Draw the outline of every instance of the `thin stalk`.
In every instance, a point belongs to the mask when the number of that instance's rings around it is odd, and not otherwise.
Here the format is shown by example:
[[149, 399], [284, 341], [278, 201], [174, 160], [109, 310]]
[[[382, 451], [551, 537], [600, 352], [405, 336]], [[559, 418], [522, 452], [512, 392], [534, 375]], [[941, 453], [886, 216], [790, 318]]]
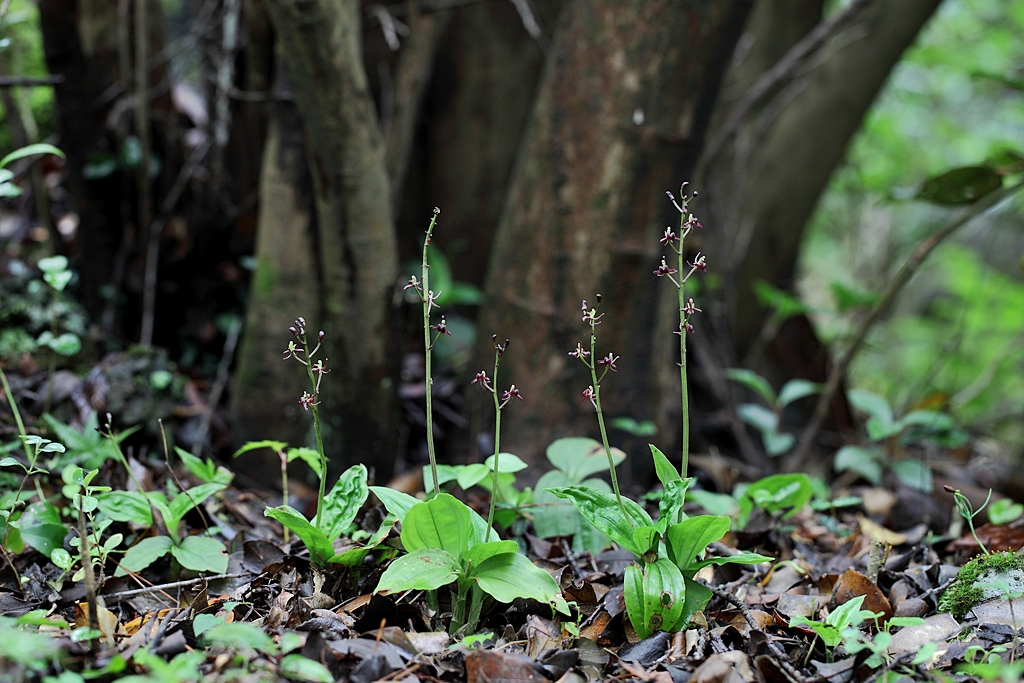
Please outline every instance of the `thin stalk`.
[[436, 207], [427, 230], [423, 245], [421, 267], [421, 285], [420, 296], [423, 303], [423, 322], [425, 346], [425, 389], [428, 455], [430, 464], [435, 498], [440, 493], [438, 479], [433, 431], [432, 404], [432, 374], [431, 360], [433, 344], [431, 340], [430, 329], [430, 309], [433, 304], [432, 295], [429, 285], [428, 249], [439, 211]]
[[595, 352], [596, 346], [596, 323], [591, 320], [590, 355], [590, 361], [588, 365], [591, 371], [594, 394], [594, 402], [598, 418], [600, 431], [604, 448], [608, 461], [610, 477], [614, 493], [624, 519], [630, 522], [631, 527], [635, 527], [631, 518], [627, 513], [619, 489], [614, 461], [611, 454], [600, 398], [600, 386], [596, 370], [597, 365]]
[[453, 635], [457, 633], [465, 624], [467, 596], [469, 587], [467, 582], [460, 580], [456, 582], [457, 588], [457, 593], [454, 597], [452, 608], [452, 619], [450, 624], [449, 633]]
[[470, 590], [469, 601], [469, 608], [466, 623], [466, 629], [467, 633], [472, 633], [476, 632], [482, 609], [482, 604], [484, 600], [483, 592], [478, 583], [473, 582]]
[[[317, 505], [316, 511], [317, 528], [321, 528], [323, 524], [321, 513], [324, 509], [325, 489], [327, 474], [327, 461], [323, 444], [317, 401], [315, 399], [311, 401], [310, 407], [313, 415], [314, 427], [320, 462], [320, 471]], [[305, 334], [303, 334], [302, 341], [306, 356], [305, 365], [313, 392], [313, 396], [317, 396], [319, 392], [318, 383], [314, 375], [313, 369]]]
[[680, 278], [678, 284], [678, 302], [680, 323], [679, 327], [680, 343], [680, 371], [681, 393], [682, 433], [682, 443], [680, 476], [685, 480], [688, 475], [689, 437], [689, 407], [687, 377], [686, 338], [686, 315], [684, 308], [686, 304], [685, 293], [685, 280], [683, 273], [685, 264], [684, 259], [684, 242], [686, 233], [684, 225], [686, 220], [685, 212], [680, 218], [680, 237], [677, 254], [677, 268]]
[[[14, 416], [19, 432], [28, 464], [28, 471], [35, 469], [35, 463], [38, 457], [38, 451], [30, 446], [24, 438], [27, 434], [18, 408], [5, 374], [0, 368], [0, 374], [6, 398]], [[0, 543], [0, 552], [15, 576], [20, 591], [23, 597], [26, 597], [27, 593], [12, 557], [7, 551], [10, 528], [10, 517], [5, 520], [2, 543]], [[10, 513], [13, 514], [20, 501], [21, 494], [29, 475], [27, 474], [22, 479], [16, 492]]]
[[[6, 398], [11, 409], [21, 437], [28, 436], [19, 410], [17, 406], [5, 374], [0, 368], [0, 380], [2, 382]], [[32, 459], [32, 452], [28, 444], [22, 438], [23, 448], [27, 459]]]
[[[282, 497], [282, 503], [285, 507], [289, 505], [287, 456], [283, 450], [279, 450], [278, 453], [280, 459], [281, 465]], [[283, 525], [283, 540], [285, 544], [289, 543], [290, 539], [289, 527]]]
[[487, 533], [489, 542], [493, 521], [498, 491], [498, 472], [500, 445], [501, 414], [502, 410], [497, 391], [498, 381], [498, 372], [500, 357], [500, 352], [496, 351], [493, 375], [492, 395], [496, 413], [495, 416], [494, 459], [492, 465], [492, 482], [491, 497], [487, 522]]

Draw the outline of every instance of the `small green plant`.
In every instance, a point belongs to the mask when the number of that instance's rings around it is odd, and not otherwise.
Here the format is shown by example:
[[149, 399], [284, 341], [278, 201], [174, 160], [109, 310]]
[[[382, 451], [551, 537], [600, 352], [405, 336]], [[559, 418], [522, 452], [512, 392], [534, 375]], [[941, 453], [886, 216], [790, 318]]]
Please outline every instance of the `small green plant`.
[[991, 499], [992, 491], [990, 488], [984, 504], [975, 511], [969, 499], [958, 490], [946, 484], [943, 488], [947, 493], [953, 494], [956, 507], [962, 518], [967, 522], [973, 537], [985, 555], [991, 554], [985, 545], [978, 536], [974, 524], [974, 518], [980, 514], [988, 505]]
[[1024, 660], [1020, 660], [1008, 662], [1004, 661], [1003, 656], [1007, 649], [1000, 646], [996, 646], [986, 649], [979, 646], [970, 646], [964, 654], [964, 661], [953, 668], [956, 673], [964, 674], [985, 681], [997, 681], [1003, 683], [1017, 683], [1024, 675]]
[[312, 412], [319, 461], [318, 474], [319, 482], [317, 502], [318, 519], [324, 521], [323, 509], [325, 502], [325, 490], [328, 465], [321, 433], [321, 422], [318, 408], [321, 402], [319, 401], [320, 385], [324, 375], [330, 372], [327, 368], [327, 358], [313, 362], [313, 358], [320, 349], [326, 334], [321, 330], [317, 336], [316, 344], [311, 350], [306, 331], [306, 322], [300, 315], [289, 329], [298, 342], [290, 341], [284, 353], [284, 360], [293, 359], [305, 367], [312, 392], [305, 391], [298, 401], [304, 410]]
[[394, 560], [381, 577], [375, 592], [396, 592], [412, 590], [434, 591], [449, 584], [454, 584], [449, 632], [457, 637], [476, 631], [485, 592], [498, 601], [508, 603], [517, 598], [527, 598], [551, 605], [568, 616], [569, 610], [553, 578], [518, 552], [516, 541], [489, 540], [496, 536], [483, 519], [464, 504], [449, 494], [442, 493], [425, 502], [416, 502], [403, 511], [405, 494], [392, 491], [384, 501], [389, 511], [398, 516], [402, 523], [401, 540], [407, 554]]
[[1015, 502], [1011, 499], [1007, 498], [1003, 498], [991, 502], [988, 508], [988, 517], [990, 522], [995, 525], [1007, 525], [1024, 515], [1024, 505]]
[[225, 467], [218, 465], [210, 458], [202, 459], [179, 447], [175, 447], [175, 451], [179, 458], [191, 474], [204, 483], [216, 483], [226, 486], [230, 484], [234, 477], [233, 473]]
[[[478, 383], [492, 395], [495, 411], [494, 453], [485, 465], [491, 472], [492, 478], [490, 489], [491, 496], [487, 521], [487, 527], [492, 529], [494, 521], [495, 506], [501, 491], [499, 487], [500, 459], [500, 447], [501, 417], [502, 411], [513, 398], [524, 400], [521, 394], [514, 384], [499, 397], [497, 386], [500, 361], [509, 344], [508, 338], [503, 344], [498, 342], [496, 333], [491, 338], [495, 351], [495, 355], [492, 380], [488, 378], [485, 371], [480, 371], [471, 383]], [[526, 467], [525, 462], [516, 471]], [[431, 475], [437, 475], [435, 467]]]
[[773, 517], [780, 514], [785, 518], [794, 515], [814, 498], [814, 490], [810, 477], [801, 473], [771, 475], [743, 487], [738, 487], [734, 494], [737, 498], [739, 507], [738, 520], [739, 528], [745, 527], [754, 509], [758, 509]]
[[[440, 289], [436, 294], [429, 286], [429, 272], [428, 249], [440, 210], [435, 207], [431, 221], [427, 229], [422, 251], [421, 268], [421, 276], [419, 281], [414, 274], [405, 286], [405, 290], [411, 289], [415, 291], [422, 303], [425, 353], [424, 360], [425, 379], [426, 427], [428, 454], [431, 471], [431, 478], [434, 484], [434, 496], [440, 493], [433, 430], [432, 379], [432, 350], [438, 339], [445, 334], [450, 334], [443, 316], [437, 325], [430, 325], [431, 309], [439, 306], [438, 299], [444, 293]], [[431, 340], [431, 329], [437, 332]]]
[[99, 429], [98, 416], [95, 411], [90, 411], [80, 430], [61, 422], [49, 414], [44, 414], [43, 418], [49, 429], [66, 448], [66, 452], [55, 454], [47, 464], [50, 469], [55, 470], [62, 469], [69, 464], [78, 465], [87, 470], [98, 469], [109, 460], [121, 461], [119, 450], [120, 444], [132, 434], [139, 430], [137, 425], [109, 436]]
[[861, 595], [849, 600], [836, 608], [827, 616], [824, 622], [810, 619], [802, 616], [794, 616], [790, 621], [790, 627], [805, 627], [811, 629], [827, 648], [832, 649], [841, 644], [844, 638], [843, 634], [846, 629], [859, 627], [864, 621], [881, 615], [868, 610], [861, 609], [865, 597]]
[[[562, 487], [583, 486], [611, 495], [611, 487], [606, 481], [592, 476], [608, 468], [602, 444], [592, 439], [583, 437], [569, 437], [554, 441], [546, 448], [546, 456], [554, 469], [544, 474], [537, 483], [534, 498], [535, 506], [532, 510], [534, 531], [539, 537], [572, 536], [572, 548], [577, 551], [587, 550], [596, 553], [608, 545], [609, 538], [595, 526], [590, 524], [570, 505], [548, 490]], [[625, 460], [625, 453], [616, 448], [612, 448], [613, 462], [616, 466]]]
[[[360, 562], [364, 555], [334, 552], [333, 542], [350, 528], [369, 493], [367, 482], [368, 473], [365, 465], [357, 464], [345, 471], [332, 488], [320, 507], [317, 517], [310, 521], [299, 511], [287, 505], [266, 509], [264, 514], [278, 521], [302, 540], [309, 551], [311, 560], [319, 567], [330, 563], [355, 564], [357, 556]], [[390, 528], [393, 521], [381, 527], [385, 532], [376, 534], [371, 545], [379, 543]]]
[[788, 405], [800, 399], [821, 392], [823, 385], [801, 379], [788, 380], [777, 395], [765, 378], [750, 370], [734, 368], [726, 371], [726, 377], [751, 389], [766, 401], [768, 407], [754, 403], [742, 403], [737, 408], [737, 413], [742, 420], [759, 431], [766, 452], [771, 456], [778, 456], [790, 450], [796, 442], [795, 436], [791, 433], [779, 431], [783, 412]]
[[9, 662], [17, 666], [36, 672], [42, 672], [64, 659], [60, 642], [50, 634], [38, 632], [39, 627], [52, 627], [68, 628], [67, 622], [60, 618], [49, 619], [44, 610], [33, 610], [17, 618], [4, 616], [0, 616], [0, 661]]
[[38, 143], [25, 146], [11, 152], [0, 160], [0, 197], [16, 197], [22, 195], [22, 189], [13, 183], [14, 173], [6, 167], [11, 163], [20, 159], [36, 155], [52, 154], [61, 158], [65, 157], [64, 152], [52, 145], [44, 143]]
[[1024, 555], [1016, 552], [1008, 551], [998, 553], [984, 554], [972, 559], [962, 566], [953, 582], [944, 592], [939, 600], [938, 611], [948, 611], [954, 618], [962, 619], [969, 610], [984, 600], [1000, 596], [1001, 592], [992, 585], [997, 580], [1007, 581], [1015, 591], [1024, 588]]
[[913, 410], [897, 420], [891, 406], [885, 398], [875, 393], [857, 389], [846, 392], [852, 407], [870, 415], [866, 424], [867, 436], [874, 444], [869, 447], [851, 445], [843, 447], [835, 454], [834, 467], [837, 472], [852, 470], [873, 484], [878, 485], [881, 481], [884, 469], [888, 466], [906, 486], [929, 494], [933, 488], [931, 472], [926, 464], [913, 458], [894, 459], [894, 449], [897, 444], [911, 444], [930, 441], [942, 446], [955, 447], [963, 445], [970, 436], [957, 426], [949, 415], [933, 410]]
[[[528, 487], [520, 491], [515, 486], [515, 473], [527, 469], [528, 465], [516, 455], [506, 452], [502, 452], [498, 461], [493, 454], [487, 457], [483, 463], [473, 463], [466, 465], [437, 465], [440, 490], [447, 493], [453, 488], [452, 484], [456, 483], [465, 491], [474, 486], [479, 486], [491, 494], [492, 500], [496, 500], [493, 520], [502, 528], [509, 528], [525, 509], [532, 507], [534, 502], [534, 492]], [[424, 471], [424, 488], [429, 491], [433, 488], [429, 466]]]
[[[270, 449], [279, 456], [281, 471], [282, 503], [285, 507], [289, 505], [288, 464], [298, 459], [306, 463], [318, 478], [322, 479], [325, 475], [321, 468], [321, 458], [319, 452], [313, 449], [305, 447], [297, 447], [289, 448], [288, 444], [284, 442], [269, 440], [247, 442], [234, 453], [232, 457], [236, 458], [245, 453], [264, 448]], [[285, 526], [284, 533], [285, 544], [289, 542], [289, 529]]]

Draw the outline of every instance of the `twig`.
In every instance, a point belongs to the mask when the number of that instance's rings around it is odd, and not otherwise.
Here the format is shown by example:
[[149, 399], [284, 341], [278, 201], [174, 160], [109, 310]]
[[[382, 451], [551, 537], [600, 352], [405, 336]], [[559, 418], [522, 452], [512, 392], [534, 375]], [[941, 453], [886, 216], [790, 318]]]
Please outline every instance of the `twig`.
[[249, 572], [237, 572], [239, 573], [222, 574], [196, 578], [124, 591], [104, 595], [103, 597], [108, 600], [120, 600], [153, 592], [170, 590], [185, 587], [199, 583], [225, 579], [239, 578], [249, 576]]
[[787, 471], [800, 471], [807, 459], [814, 441], [827, 415], [833, 398], [852, 361], [871, 328], [934, 249], [944, 240], [959, 228], [1012, 195], [1024, 185], [1024, 181], [1014, 185], [994, 191], [961, 211], [941, 228], [922, 241], [889, 283], [858, 328], [848, 348], [832, 368], [825, 390], [820, 394], [812, 418], [802, 433], [797, 447], [787, 462]]
[[702, 153], [703, 158], [711, 159], [717, 154], [728, 139], [738, 131], [740, 125], [753, 109], [758, 104], [779, 84], [791, 76], [798, 66], [861, 12], [876, 0], [853, 0], [850, 5], [827, 20], [821, 22], [809, 33], [776, 62], [774, 66], [764, 73], [748, 91], [744, 98], [735, 106], [726, 122], [720, 127]]
[[0, 76], [0, 88], [19, 87], [52, 86], [63, 83], [66, 79], [62, 74], [39, 77], [18, 75], [8, 76]]
[[150, 157], [149, 104], [148, 90], [149, 82], [148, 57], [149, 48], [147, 0], [136, 0], [134, 8], [134, 43], [135, 129], [135, 133], [139, 140], [141, 151], [139, 165], [136, 170], [138, 199], [138, 232], [146, 237], [146, 249], [142, 317], [140, 336], [140, 345], [146, 347], [151, 346], [153, 333], [160, 231], [157, 226], [152, 224], [152, 189], [149, 176]]
[[766, 634], [751, 613], [749, 608], [744, 601], [732, 593], [703, 582], [699, 582], [706, 587], [717, 597], [726, 601], [736, 607], [745, 619], [752, 630], [765, 634], [767, 646], [771, 651], [780, 667], [797, 683], [805, 683], [806, 680], [799, 671], [789, 663], [787, 653]]
[[201, 456], [213, 413], [214, 413], [230, 377], [230, 368], [238, 342], [242, 325], [242, 318], [239, 316], [234, 318], [228, 331], [218, 369], [217, 377], [210, 393], [200, 424], [193, 442], [193, 448], [195, 456]]

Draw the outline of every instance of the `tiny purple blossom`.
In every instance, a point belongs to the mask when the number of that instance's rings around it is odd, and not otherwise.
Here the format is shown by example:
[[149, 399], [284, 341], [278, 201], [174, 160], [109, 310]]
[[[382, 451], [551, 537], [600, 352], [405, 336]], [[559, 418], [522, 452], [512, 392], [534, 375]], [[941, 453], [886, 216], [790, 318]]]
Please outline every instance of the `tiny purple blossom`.
[[615, 364], [619, 358], [619, 356], [614, 356], [610, 351], [605, 358], [598, 359], [598, 365], [605, 366], [614, 372], [617, 372], [617, 367], [616, 369]]
[[512, 398], [516, 398], [520, 400], [524, 400], [524, 399], [520, 392], [513, 383], [508, 391], [503, 392], [502, 399], [502, 407], [508, 403]]
[[310, 407], [314, 407], [319, 405], [319, 402], [316, 401], [317, 394], [312, 394], [312, 395], [307, 392], [303, 392], [302, 398], [300, 396], [299, 402], [305, 411], [308, 411]]
[[403, 288], [403, 290], [407, 290], [413, 288], [419, 289], [419, 282], [415, 276], [411, 276], [409, 281]]
[[690, 298], [681, 310], [688, 315], [691, 315], [697, 312], [702, 312], [702, 309], [697, 308], [693, 299]]
[[475, 384], [480, 383], [482, 388], [488, 391], [493, 391], [493, 388], [488, 377], [487, 376], [485, 371], [481, 371], [476, 374], [475, 378], [471, 382], [471, 384]]
[[693, 262], [688, 264], [691, 268], [695, 268], [703, 272], [707, 272], [707, 267], [705, 258], [699, 251], [696, 257]]
[[662, 244], [667, 246], [675, 242], [680, 241], [678, 237], [674, 232], [671, 227], [666, 227], [663, 238], [660, 241]]
[[443, 315], [439, 323], [435, 325], [431, 325], [430, 328], [438, 332], [438, 334], [442, 334], [451, 335], [451, 333], [446, 326], [446, 322]]
[[590, 355], [590, 352], [585, 350], [582, 346], [582, 342], [578, 342], [576, 349], [568, 354], [573, 357], [583, 359]]
[[584, 390], [583, 395], [584, 399], [588, 399], [595, 408], [597, 408], [596, 397], [595, 389], [591, 386], [589, 386]]
[[652, 272], [657, 276], [660, 277], [677, 273], [677, 270], [669, 267], [664, 257], [662, 257], [661, 263], [657, 269]]

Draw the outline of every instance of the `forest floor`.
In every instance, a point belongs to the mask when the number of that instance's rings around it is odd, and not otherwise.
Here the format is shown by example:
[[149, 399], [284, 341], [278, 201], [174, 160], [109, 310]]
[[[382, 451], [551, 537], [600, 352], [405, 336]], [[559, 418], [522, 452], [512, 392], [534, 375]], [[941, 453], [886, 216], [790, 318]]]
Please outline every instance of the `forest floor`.
[[[708, 683], [912, 680], [1020, 680], [1018, 620], [1024, 618], [1022, 564], [1016, 554], [993, 555], [994, 568], [973, 575], [992, 597], [975, 607], [953, 601], [953, 614], [938, 608], [943, 595], [957, 589], [956, 574], [969, 556], [1024, 546], [1024, 528], [1018, 523], [979, 526], [976, 540], [964, 525], [906, 513], [907, 489], [859, 486], [792, 508], [756, 507], [744, 526], [708, 546], [710, 557], [753, 551], [775, 559], [761, 564], [704, 566], [694, 578], [712, 589], [713, 597], [680, 631], [639, 638], [625, 611], [623, 576], [635, 555], [612, 546], [597, 553], [572, 551], [572, 537], [539, 538], [532, 533], [529, 508], [502, 534], [555, 579], [570, 608], [568, 616], [534, 600], [482, 601], [477, 627], [449, 635], [452, 607], [449, 591], [375, 592], [383, 572], [401, 550], [400, 525], [388, 524], [380, 537], [367, 541], [388, 519], [372, 494], [332, 550], [367, 549], [352, 566], [317, 562], [294, 535], [286, 543], [280, 525], [263, 512], [280, 494], [236, 489], [226, 468], [193, 458], [170, 469], [166, 461], [125, 459], [133, 473], [129, 482], [115, 457], [94, 461], [99, 473], [91, 481], [68, 457], [37, 442], [37, 469], [24, 489], [56, 504], [31, 503], [21, 515], [20, 534], [7, 531], [6, 561], [0, 579], [0, 679], [65, 683], [130, 679], [137, 682], [260, 680], [337, 681], [558, 681], [565, 683], [605, 680]], [[99, 512], [114, 510], [101, 486], [130, 491], [140, 485], [149, 491], [191, 491], [196, 497], [178, 495], [154, 518], [107, 522], [86, 502], [92, 496], [104, 501]], [[90, 629], [87, 577], [74, 575], [75, 509], [83, 509], [98, 540], [96, 629]], [[114, 576], [122, 548], [168, 537], [175, 550], [152, 557], [145, 569]], [[193, 538], [217, 539], [214, 549], [195, 547], [201, 557], [189, 557], [184, 549]], [[308, 509], [316, 501], [299, 487], [291, 504]], [[953, 496], [939, 491], [926, 499], [952, 506]], [[8, 450], [7, 469], [12, 458], [26, 465], [21, 451]], [[483, 516], [487, 496], [470, 496]], [[206, 572], [188, 571], [181, 564], [210, 567]]]

